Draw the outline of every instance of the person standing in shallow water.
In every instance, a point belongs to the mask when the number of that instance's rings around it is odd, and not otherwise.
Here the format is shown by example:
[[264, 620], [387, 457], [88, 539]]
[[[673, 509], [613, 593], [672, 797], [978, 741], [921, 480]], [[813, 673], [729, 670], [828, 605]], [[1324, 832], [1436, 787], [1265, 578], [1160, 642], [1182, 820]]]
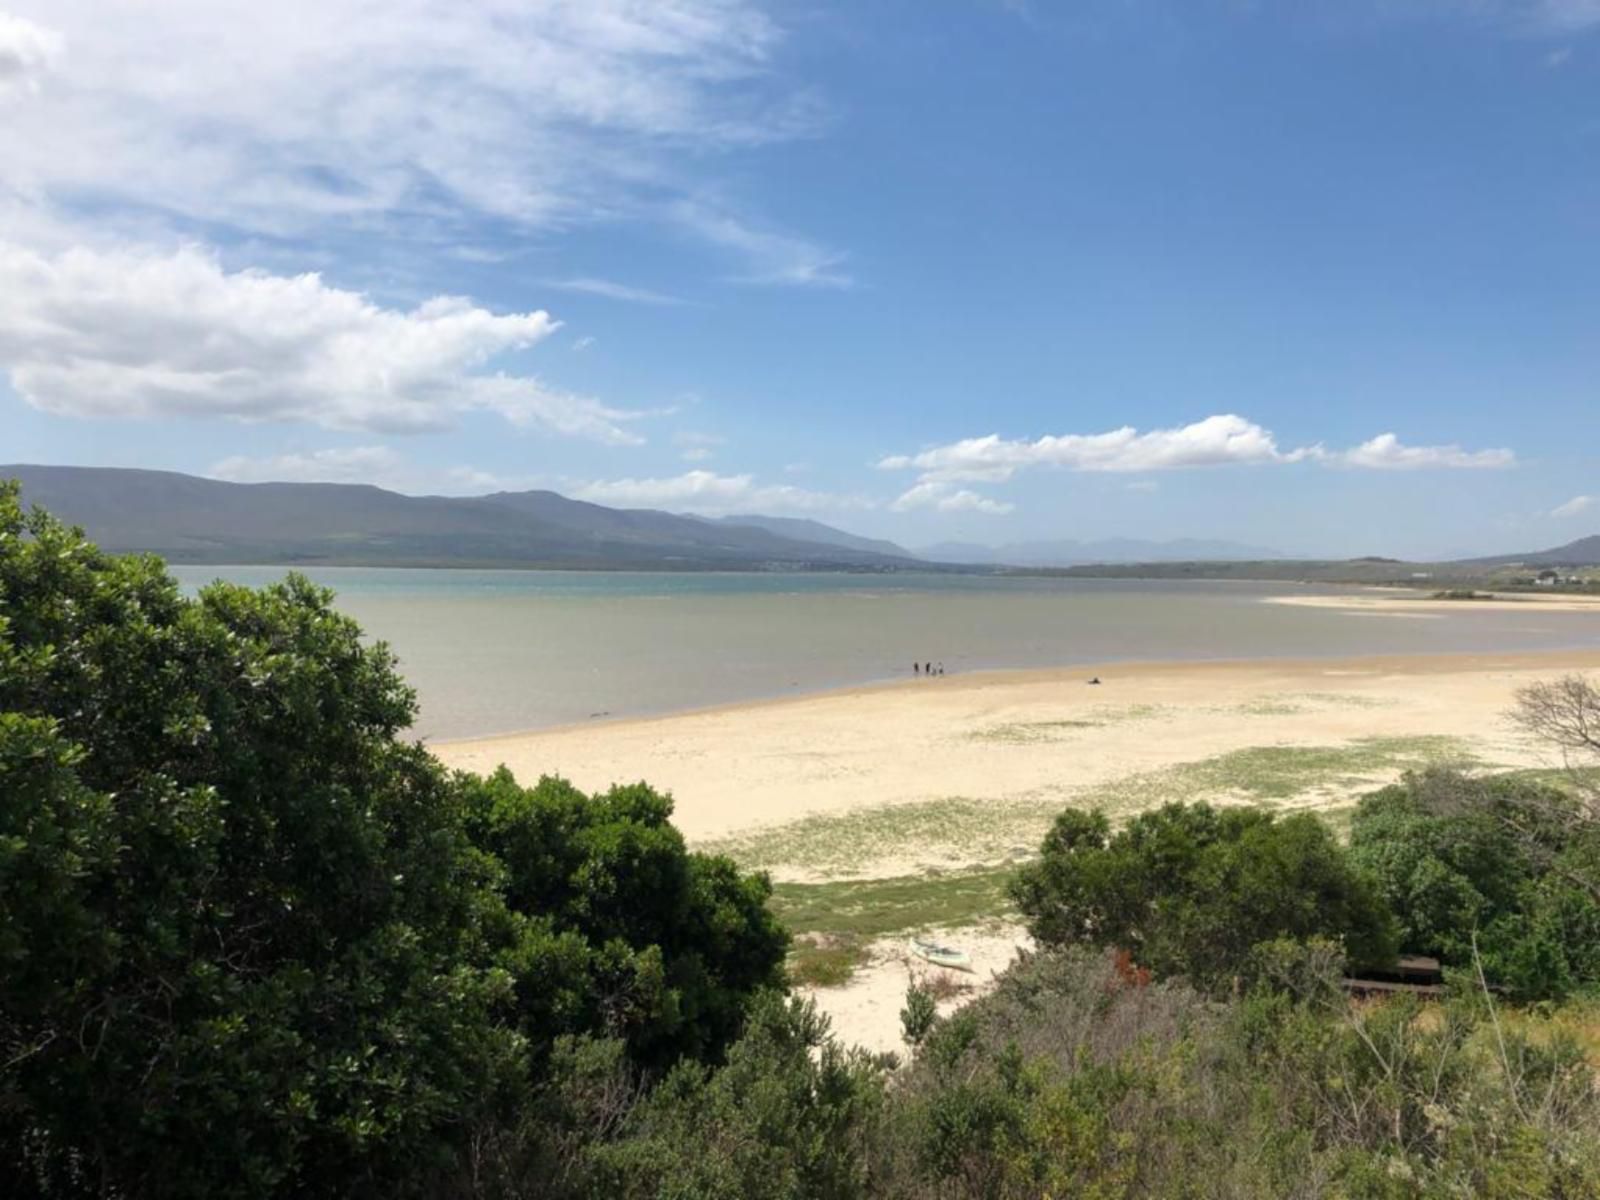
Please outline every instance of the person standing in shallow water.
[[919, 676], [921, 670], [920, 663], [913, 662], [913, 670], [914, 676]]

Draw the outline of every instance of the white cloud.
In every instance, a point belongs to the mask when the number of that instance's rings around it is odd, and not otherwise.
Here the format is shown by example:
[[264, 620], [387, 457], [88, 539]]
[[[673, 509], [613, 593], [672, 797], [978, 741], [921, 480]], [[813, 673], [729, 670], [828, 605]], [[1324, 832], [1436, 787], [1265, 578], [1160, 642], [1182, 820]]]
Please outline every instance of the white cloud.
[[1509, 449], [1490, 449], [1478, 451], [1466, 451], [1456, 444], [1429, 446], [1406, 446], [1392, 433], [1385, 433], [1341, 454], [1329, 455], [1318, 451], [1316, 457], [1353, 467], [1386, 470], [1403, 470], [1440, 468], [1463, 469], [1496, 469], [1515, 465], [1515, 454]]
[[680, 306], [686, 304], [685, 300], [668, 294], [598, 278], [573, 278], [548, 281], [547, 286], [566, 291], [592, 295], [628, 302], [664, 306]]
[[550, 390], [531, 377], [486, 370], [495, 357], [537, 344], [559, 326], [545, 312], [495, 314], [462, 298], [439, 296], [406, 311], [378, 306], [360, 293], [331, 287], [315, 274], [283, 276], [254, 271], [227, 273], [213, 257], [190, 247], [173, 253], [70, 251], [51, 257], [0, 242], [0, 362], [20, 396], [44, 411], [79, 417], [226, 417], [250, 421], [305, 421], [333, 429], [408, 432], [447, 428], [467, 410], [495, 411], [513, 422], [620, 444], [641, 441], [623, 426], [633, 416], [588, 398]]
[[909, 456], [891, 456], [878, 464], [885, 469], [918, 468], [934, 479], [1000, 482], [1008, 479], [1021, 468], [1043, 465], [1081, 471], [1127, 472], [1237, 463], [1281, 461], [1302, 451], [1286, 456], [1279, 451], [1269, 431], [1236, 415], [1216, 415], [1183, 427], [1140, 433], [1129, 425], [1103, 434], [1046, 436], [1033, 441], [1007, 440], [995, 435], [967, 439]]
[[[238, 0], [152, 0], [137, 4], [84, 0], [5, 0], [13, 15], [0, 26], [0, 76], [32, 81], [48, 66], [51, 79], [0, 119], [0, 180], [10, 192], [65, 204], [91, 199], [97, 223], [155, 219], [183, 232], [201, 221], [251, 233], [291, 237], [335, 221], [353, 229], [408, 222], [408, 231], [453, 243], [463, 221], [486, 219], [554, 230], [593, 220], [673, 220], [676, 200], [703, 192], [705, 166], [719, 153], [811, 133], [819, 123], [816, 103], [787, 88], [771, 65], [784, 33], [755, 0], [402, 0], [276, 0], [270, 6]], [[752, 271], [770, 267], [766, 247], [751, 246]]]
[[10, 92], [21, 91], [37, 93], [41, 77], [53, 68], [60, 58], [64, 49], [64, 38], [55, 30], [0, 11], [0, 99]]
[[[913, 454], [888, 456], [876, 463], [880, 469], [920, 471], [918, 483], [894, 501], [897, 509], [952, 506], [977, 510], [981, 494], [956, 490], [957, 483], [1004, 483], [1021, 471], [1038, 466], [1085, 472], [1139, 472], [1230, 465], [1287, 464], [1309, 461], [1371, 469], [1494, 468], [1515, 465], [1515, 455], [1505, 448], [1469, 452], [1456, 445], [1406, 446], [1392, 433], [1384, 433], [1348, 451], [1334, 452], [1319, 445], [1282, 450], [1270, 430], [1234, 414], [1220, 414], [1180, 427], [1140, 432], [1129, 425], [1102, 434], [1047, 435], [1031, 441], [1004, 439], [996, 434], [966, 439]], [[988, 501], [993, 506], [980, 511], [1009, 511], [1011, 506]]]
[[589, 334], [575, 339], [572, 345], [573, 352], [582, 352], [587, 350], [596, 344], [597, 339]]
[[1573, 517], [1581, 514], [1600, 503], [1595, 496], [1587, 495], [1577, 495], [1553, 509], [1549, 515], [1556, 518], [1564, 518]]
[[408, 494], [480, 494], [510, 486], [506, 481], [491, 473], [464, 466], [437, 469], [416, 466], [388, 446], [370, 445], [297, 452], [267, 457], [230, 456], [212, 465], [205, 473], [212, 478], [239, 483], [284, 482], [318, 482], [352, 484], [369, 484]]
[[902, 512], [922, 508], [928, 508], [945, 512], [976, 512], [991, 515], [1004, 515], [1014, 510], [1015, 506], [1008, 502], [998, 501], [968, 489], [958, 488], [946, 481], [924, 479], [900, 495], [891, 505], [892, 510]]
[[868, 508], [871, 504], [860, 498], [812, 491], [788, 485], [761, 485], [750, 474], [722, 475], [698, 468], [670, 478], [629, 478], [585, 483], [572, 492], [573, 497], [598, 503], [626, 507], [664, 507], [707, 514], [759, 511], [809, 511]]

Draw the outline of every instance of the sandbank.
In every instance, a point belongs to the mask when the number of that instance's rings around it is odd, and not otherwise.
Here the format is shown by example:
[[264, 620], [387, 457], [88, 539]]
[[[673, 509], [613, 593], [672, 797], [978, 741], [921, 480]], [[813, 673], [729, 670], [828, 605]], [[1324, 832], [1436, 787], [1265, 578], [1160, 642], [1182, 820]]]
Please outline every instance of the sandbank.
[[1086, 668], [987, 672], [853, 688], [817, 695], [432, 745], [434, 752], [450, 766], [484, 772], [504, 763], [525, 783], [545, 774], [563, 775], [587, 790], [643, 779], [674, 794], [676, 823], [691, 842], [722, 839], [813, 817], [953, 796], [1005, 805], [1259, 745], [1327, 746], [1370, 737], [1470, 737], [1480, 758], [1504, 765], [1539, 765], [1543, 754], [1503, 717], [1521, 686], [1567, 672], [1600, 670], [1600, 634], [1595, 648], [1565, 652], [1210, 662], [1098, 664]]
[[1333, 595], [1276, 596], [1262, 597], [1264, 603], [1398, 616], [1415, 616], [1478, 611], [1569, 612], [1588, 612], [1600, 615], [1600, 597], [1570, 594], [1556, 594], [1483, 592], [1482, 598], [1450, 599], [1411, 589], [1375, 588], [1362, 592]]

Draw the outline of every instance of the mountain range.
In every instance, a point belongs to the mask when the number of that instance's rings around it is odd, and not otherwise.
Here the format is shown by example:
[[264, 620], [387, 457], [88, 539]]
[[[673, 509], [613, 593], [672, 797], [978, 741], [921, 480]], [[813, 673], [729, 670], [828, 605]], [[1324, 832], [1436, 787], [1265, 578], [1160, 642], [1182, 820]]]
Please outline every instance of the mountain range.
[[614, 509], [544, 491], [502, 492], [476, 497], [408, 496], [367, 485], [319, 483], [232, 483], [164, 471], [0, 464], [0, 479], [20, 479], [25, 503], [41, 505], [112, 551], [152, 551], [177, 563], [494, 567], [667, 570], [997, 570], [1004, 567], [1133, 573], [1144, 563], [1160, 576], [1180, 569], [1196, 578], [1228, 570], [1242, 578], [1396, 576], [1396, 567], [1453, 567], [1457, 575], [1488, 567], [1600, 566], [1600, 534], [1546, 550], [1462, 560], [1449, 564], [1402, 564], [1395, 560], [1295, 560], [1273, 550], [1224, 540], [1189, 539], [1016, 542], [1000, 546], [947, 542], [912, 552], [890, 541], [863, 537], [811, 520], [750, 514], [710, 518], [643, 509]]
[[1280, 551], [1222, 540], [1188, 539], [1153, 541], [1134, 539], [1113, 539], [1089, 542], [1065, 539], [1011, 543], [999, 546], [951, 542], [918, 548], [918, 555], [933, 562], [1055, 568], [1089, 564], [1194, 561], [1255, 561], [1286, 558]]
[[856, 537], [813, 522], [756, 517], [708, 520], [651, 510], [617, 509], [570, 499], [549, 491], [503, 492], [472, 498], [403, 495], [367, 485], [319, 483], [230, 483], [169, 472], [131, 469], [16, 465], [0, 467], [0, 479], [20, 479], [24, 503], [41, 505], [110, 551], [151, 551], [179, 563], [584, 568], [672, 570], [751, 569], [889, 570], [926, 568], [899, 547]]

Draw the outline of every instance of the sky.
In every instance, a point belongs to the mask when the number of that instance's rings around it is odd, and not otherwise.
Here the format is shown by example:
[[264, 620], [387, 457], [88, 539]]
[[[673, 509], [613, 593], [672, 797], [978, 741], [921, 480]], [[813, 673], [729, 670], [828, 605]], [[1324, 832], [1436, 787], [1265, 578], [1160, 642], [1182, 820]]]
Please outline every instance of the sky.
[[1600, 531], [1600, 0], [433, 0], [0, 0], [0, 461], [139, 466], [229, 479], [366, 482], [418, 495], [542, 487], [611, 505], [804, 516], [907, 544], [1220, 537], [1295, 553], [1431, 557], [1535, 549]]

